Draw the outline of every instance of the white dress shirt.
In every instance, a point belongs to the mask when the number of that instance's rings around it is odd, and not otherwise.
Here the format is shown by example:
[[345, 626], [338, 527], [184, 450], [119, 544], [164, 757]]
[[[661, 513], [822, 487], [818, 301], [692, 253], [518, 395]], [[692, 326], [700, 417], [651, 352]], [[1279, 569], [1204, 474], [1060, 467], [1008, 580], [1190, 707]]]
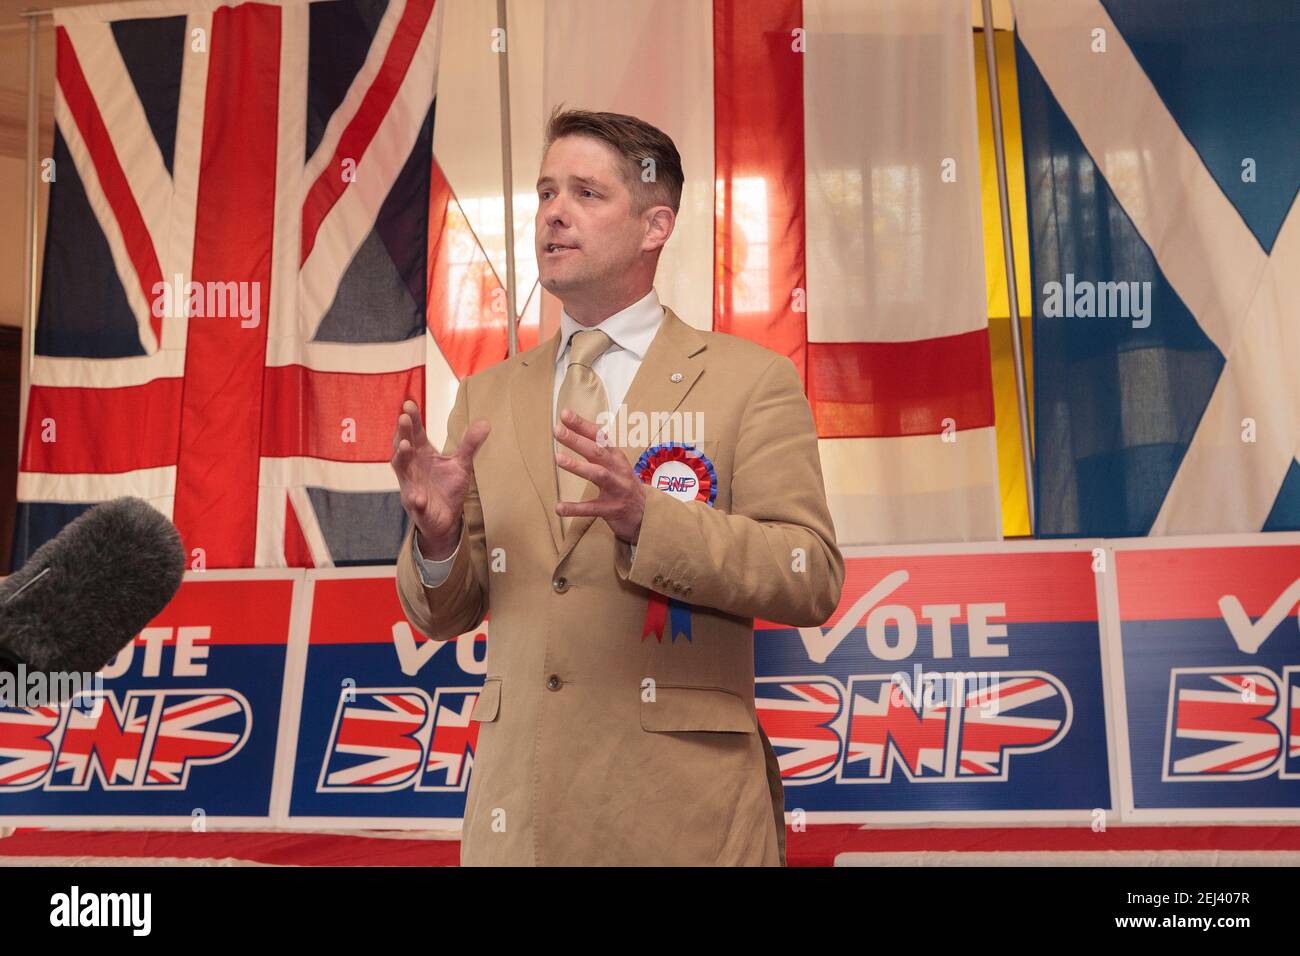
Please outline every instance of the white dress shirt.
[[[611, 415], [622, 403], [648, 349], [663, 321], [665, 313], [653, 286], [646, 296], [593, 327], [604, 331], [611, 338], [612, 345], [593, 362], [592, 368], [604, 385]], [[560, 345], [556, 359], [552, 404], [552, 422], [556, 419], [558, 397], [569, 365], [569, 343], [574, 333], [586, 329], [563, 310], [560, 321]], [[446, 580], [459, 548], [443, 561], [425, 559], [420, 552], [416, 534], [412, 538], [417, 570], [425, 587], [437, 587]], [[630, 549], [635, 556], [635, 545]]]

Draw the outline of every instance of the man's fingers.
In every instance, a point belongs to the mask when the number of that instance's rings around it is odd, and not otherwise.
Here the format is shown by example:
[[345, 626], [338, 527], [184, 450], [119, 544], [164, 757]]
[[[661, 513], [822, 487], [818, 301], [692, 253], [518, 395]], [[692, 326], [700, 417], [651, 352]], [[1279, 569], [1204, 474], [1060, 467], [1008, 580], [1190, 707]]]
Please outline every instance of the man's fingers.
[[594, 440], [581, 434], [573, 429], [557, 424], [553, 432], [556, 440], [589, 461], [601, 461], [608, 450], [601, 446]]
[[402, 412], [410, 418], [418, 435], [424, 437], [424, 428], [418, 405], [415, 401], [408, 399], [403, 403]]
[[607, 468], [565, 455], [556, 455], [556, 462], [561, 468], [580, 476], [589, 481], [598, 488], [604, 489], [611, 476]]
[[578, 502], [568, 501], [559, 501], [556, 505], [556, 513], [563, 517], [603, 516], [607, 510], [608, 506], [605, 502], [598, 499], [592, 499]]
[[601, 447], [608, 447], [608, 437], [602, 439], [600, 434], [601, 430], [596, 423], [578, 414], [570, 409], [566, 408], [561, 410], [560, 417], [561, 423]]
[[407, 439], [413, 447], [418, 448], [428, 443], [427, 434], [424, 430], [418, 407], [414, 401], [408, 400], [403, 403], [402, 410], [398, 417], [395, 438], [395, 444], [403, 438]]

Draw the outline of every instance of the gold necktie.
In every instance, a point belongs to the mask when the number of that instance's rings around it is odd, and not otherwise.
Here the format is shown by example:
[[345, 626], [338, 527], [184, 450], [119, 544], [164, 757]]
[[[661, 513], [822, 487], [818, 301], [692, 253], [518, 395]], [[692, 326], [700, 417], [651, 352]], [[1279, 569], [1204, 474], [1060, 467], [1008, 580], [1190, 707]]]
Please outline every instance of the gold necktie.
[[[600, 424], [599, 414], [608, 414], [608, 397], [601, 380], [591, 367], [595, 360], [609, 348], [612, 343], [608, 335], [600, 329], [587, 329], [575, 333], [570, 340], [570, 359], [560, 390], [555, 413], [557, 417], [563, 409], [568, 408], [584, 418]], [[596, 487], [585, 479], [556, 465], [559, 501], [584, 501], [595, 497]], [[582, 456], [553, 440], [557, 453], [581, 460]], [[562, 531], [566, 537], [572, 520], [572, 516], [562, 516]]]

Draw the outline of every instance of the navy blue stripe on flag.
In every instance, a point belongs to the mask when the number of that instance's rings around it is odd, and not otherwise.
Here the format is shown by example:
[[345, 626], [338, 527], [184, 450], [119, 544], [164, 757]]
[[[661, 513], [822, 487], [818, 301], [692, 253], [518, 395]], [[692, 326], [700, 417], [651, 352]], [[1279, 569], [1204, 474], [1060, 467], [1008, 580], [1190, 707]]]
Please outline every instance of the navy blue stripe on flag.
[[316, 341], [355, 342], [401, 341], [425, 334], [426, 323], [426, 269], [428, 234], [428, 212], [435, 104], [430, 105], [413, 148], [379, 211], [376, 222], [350, 262], [340, 282], [334, 301], [321, 320], [314, 337]]
[[342, 492], [313, 487], [307, 490], [319, 526], [336, 566], [384, 565], [395, 564], [399, 548], [406, 532], [409, 519], [401, 505], [399, 492]]
[[40, 546], [57, 535], [65, 525], [94, 506], [90, 504], [78, 503], [20, 502], [16, 504], [14, 531], [11, 552], [11, 567], [16, 570], [21, 567]]
[[334, 0], [334, 2], [318, 2], [309, 4], [309, 55], [306, 112], [306, 145], [304, 161], [309, 160], [319, 145], [329, 120], [342, 102], [365, 61], [380, 23], [388, 5], [387, 0]]
[[138, 326], [115, 266], [109, 244], [89, 203], [84, 186], [61, 134], [56, 128], [54, 144], [55, 179], [51, 186], [38, 319], [34, 335], [34, 350], [40, 356], [108, 358], [144, 355]]
[[174, 17], [119, 20], [110, 24], [120, 54], [137, 93], [169, 174], [173, 173], [173, 165], [183, 60], [187, 43], [193, 42], [186, 32], [186, 17]]

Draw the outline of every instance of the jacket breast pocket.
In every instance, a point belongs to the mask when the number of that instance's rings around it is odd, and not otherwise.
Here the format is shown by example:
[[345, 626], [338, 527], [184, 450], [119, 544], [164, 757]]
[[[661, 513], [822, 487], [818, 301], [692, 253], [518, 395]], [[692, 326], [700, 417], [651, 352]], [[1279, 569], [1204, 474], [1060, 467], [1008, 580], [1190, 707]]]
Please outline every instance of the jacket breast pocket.
[[661, 684], [656, 686], [653, 701], [642, 700], [640, 704], [640, 721], [644, 730], [654, 732], [709, 731], [756, 734], [754, 718], [745, 702], [737, 695], [725, 689]]
[[498, 678], [488, 678], [483, 686], [471, 714], [471, 721], [490, 722], [496, 720], [499, 712], [502, 680]]

